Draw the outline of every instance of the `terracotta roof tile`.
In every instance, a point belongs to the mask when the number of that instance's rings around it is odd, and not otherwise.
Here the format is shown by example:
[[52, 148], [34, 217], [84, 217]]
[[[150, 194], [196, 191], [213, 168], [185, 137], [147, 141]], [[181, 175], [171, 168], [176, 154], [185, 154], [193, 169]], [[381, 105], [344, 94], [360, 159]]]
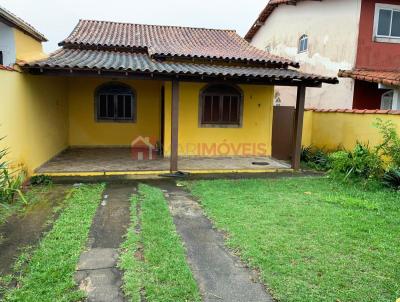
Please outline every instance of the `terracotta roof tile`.
[[284, 58], [272, 55], [251, 45], [232, 30], [224, 30], [171, 26], [146, 25], [89, 20], [81, 20], [73, 31], [60, 45], [68, 48], [77, 47], [100, 49], [112, 49], [125, 51], [143, 49], [150, 55], [154, 57], [182, 57], [216, 59], [246, 61], [250, 61], [280, 65], [287, 65], [298, 67], [298, 63], [292, 61]]
[[357, 80], [383, 84], [383, 85], [394, 86], [400, 86], [400, 70], [396, 71], [388, 71], [370, 70], [366, 70], [356, 69], [354, 70], [340, 70], [338, 75], [341, 77], [351, 78]]
[[317, 81], [329, 83], [337, 83], [337, 79], [302, 73], [296, 70], [279, 68], [273, 68], [242, 66], [231, 66], [189, 63], [166, 61], [158, 61], [151, 58], [146, 54], [140, 53], [122, 52], [99, 50], [60, 49], [46, 59], [28, 63], [20, 64], [25, 68], [58, 69], [100, 70], [163, 74], [169, 75], [173, 74], [184, 75], [237, 77], [254, 78], [266, 78], [274, 80], [302, 80]]
[[13, 71], [17, 71], [12, 67], [8, 66], [0, 65], [0, 70]]
[[23, 31], [37, 40], [41, 42], [46, 42], [47, 40], [45, 36], [38, 31], [31, 25], [15, 15], [4, 8], [0, 6], [0, 19], [4, 19], [6, 21], [10, 23], [17, 28]]

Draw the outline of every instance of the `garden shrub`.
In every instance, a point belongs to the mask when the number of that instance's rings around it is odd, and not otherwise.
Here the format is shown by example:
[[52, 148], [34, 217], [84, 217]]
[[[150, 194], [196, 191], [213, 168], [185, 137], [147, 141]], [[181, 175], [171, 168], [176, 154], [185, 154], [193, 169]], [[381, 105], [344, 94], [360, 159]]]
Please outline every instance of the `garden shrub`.
[[351, 153], [350, 153], [346, 151], [339, 151], [332, 153], [329, 156], [329, 160], [330, 158], [332, 172], [336, 174], [347, 174], [350, 170], [352, 166], [352, 164]]
[[321, 171], [328, 171], [330, 168], [330, 161], [328, 153], [323, 150], [324, 149], [314, 147], [312, 146], [307, 146], [309, 147], [304, 147], [302, 148], [301, 157], [301, 161], [303, 162], [309, 167], [316, 170]]
[[389, 159], [390, 165], [391, 167], [400, 168], [400, 138], [397, 132], [395, 124], [391, 121], [384, 121], [378, 118], [374, 125], [378, 128], [383, 138], [383, 143], [376, 147], [381, 154]]
[[372, 178], [377, 179], [383, 175], [384, 171], [384, 165], [383, 161], [376, 150], [372, 150], [366, 145], [358, 142], [352, 152], [340, 151], [332, 153], [329, 157], [330, 159], [331, 171], [333, 175], [344, 175], [346, 179], [350, 177], [359, 177], [365, 179], [370, 179]]
[[400, 138], [395, 125], [392, 121], [384, 121], [378, 118], [373, 125], [378, 128], [383, 138], [383, 142], [375, 148], [371, 149], [368, 145], [358, 142], [352, 151], [348, 151], [344, 150], [340, 150], [329, 154], [322, 149], [317, 148], [310, 146], [302, 148], [301, 159], [308, 167], [321, 171], [326, 171], [330, 170], [331, 175], [341, 177], [345, 179], [352, 178], [356, 178], [370, 180], [370, 179], [377, 180], [377, 184], [381, 185], [381, 183], [389, 187], [400, 190]]
[[400, 169], [398, 168], [392, 168], [385, 172], [385, 173], [383, 177], [383, 183], [388, 187], [392, 188], [396, 190], [400, 190]]

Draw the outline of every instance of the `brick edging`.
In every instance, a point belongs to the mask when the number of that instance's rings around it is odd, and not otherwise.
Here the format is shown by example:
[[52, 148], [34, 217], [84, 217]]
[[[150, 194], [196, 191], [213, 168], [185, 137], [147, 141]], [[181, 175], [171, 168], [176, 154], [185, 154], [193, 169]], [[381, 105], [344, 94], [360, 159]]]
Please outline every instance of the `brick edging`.
[[400, 110], [383, 110], [375, 109], [377, 110], [372, 110], [362, 109], [364, 110], [356, 109], [322, 109], [310, 108], [306, 108], [305, 111], [309, 111], [321, 113], [342, 113], [361, 114], [381, 114], [396, 115], [400, 115]]
[[17, 71], [12, 67], [2, 65], [0, 65], [0, 70], [9, 71]]

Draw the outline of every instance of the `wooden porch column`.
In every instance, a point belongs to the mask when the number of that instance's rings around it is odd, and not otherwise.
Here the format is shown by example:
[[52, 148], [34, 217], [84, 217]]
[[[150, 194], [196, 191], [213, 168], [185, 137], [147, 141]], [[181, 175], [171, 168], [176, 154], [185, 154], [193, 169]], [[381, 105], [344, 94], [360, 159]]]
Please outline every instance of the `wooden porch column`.
[[178, 136], [179, 130], [178, 132], [179, 118], [179, 80], [172, 80], [172, 91], [171, 126], [171, 144], [170, 167], [170, 172], [173, 173], [178, 171]]
[[292, 157], [292, 167], [295, 171], [300, 169], [300, 162], [301, 152], [302, 140], [303, 124], [304, 116], [305, 102], [306, 86], [298, 86], [297, 92], [296, 109], [295, 113], [294, 136], [293, 148]]

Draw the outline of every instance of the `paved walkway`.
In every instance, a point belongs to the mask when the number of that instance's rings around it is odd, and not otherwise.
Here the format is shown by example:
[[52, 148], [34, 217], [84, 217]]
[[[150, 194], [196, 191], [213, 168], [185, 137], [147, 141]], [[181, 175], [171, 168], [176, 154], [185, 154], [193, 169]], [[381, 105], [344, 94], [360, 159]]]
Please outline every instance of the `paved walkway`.
[[126, 301], [122, 292], [122, 272], [117, 268], [117, 264], [119, 256], [118, 248], [122, 242], [130, 221], [130, 204], [129, 200], [135, 189], [133, 185], [109, 184], [106, 189], [101, 204], [96, 213], [91, 229], [87, 245], [89, 249], [82, 253], [78, 265], [75, 279], [81, 289], [87, 293], [88, 297], [87, 302], [124, 302]]
[[264, 287], [257, 280], [257, 275], [247, 268], [237, 257], [232, 255], [224, 246], [224, 239], [222, 235], [214, 229], [211, 223], [204, 215], [198, 203], [193, 200], [189, 194], [171, 184], [162, 183], [158, 185], [163, 189], [170, 204], [170, 209], [173, 216], [178, 232], [183, 238], [188, 254], [188, 260], [201, 291], [205, 302], [225, 301], [234, 302], [271, 302], [275, 300], [267, 293]]

